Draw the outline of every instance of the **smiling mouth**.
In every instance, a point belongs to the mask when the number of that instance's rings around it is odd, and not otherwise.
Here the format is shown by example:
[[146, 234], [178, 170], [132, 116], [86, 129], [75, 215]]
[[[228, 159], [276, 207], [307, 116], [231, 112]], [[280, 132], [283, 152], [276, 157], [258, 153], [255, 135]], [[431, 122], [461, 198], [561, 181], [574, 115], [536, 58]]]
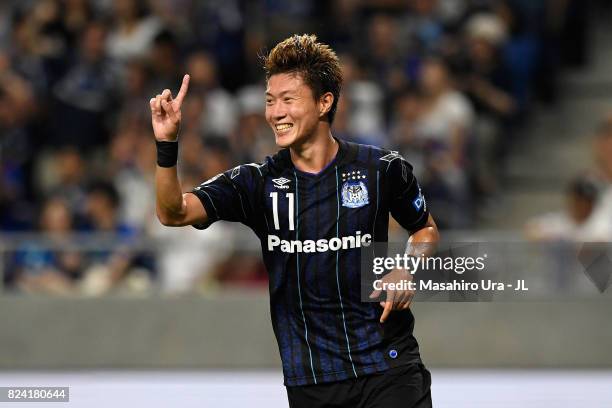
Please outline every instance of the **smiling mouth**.
[[284, 132], [292, 128], [293, 126], [293, 124], [289, 124], [285, 123], [283, 124], [279, 124], [275, 125], [275, 128], [277, 132]]

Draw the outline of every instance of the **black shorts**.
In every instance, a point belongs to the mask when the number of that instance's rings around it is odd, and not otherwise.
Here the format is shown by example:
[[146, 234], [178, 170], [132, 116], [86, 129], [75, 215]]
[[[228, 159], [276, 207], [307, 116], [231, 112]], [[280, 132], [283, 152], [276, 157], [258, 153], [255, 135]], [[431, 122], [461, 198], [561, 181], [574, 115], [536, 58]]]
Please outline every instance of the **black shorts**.
[[331, 383], [303, 386], [287, 387], [287, 391], [290, 408], [413, 408], [432, 408], [431, 387], [431, 377], [429, 372], [423, 364], [416, 363], [390, 369], [384, 372], [362, 377]]

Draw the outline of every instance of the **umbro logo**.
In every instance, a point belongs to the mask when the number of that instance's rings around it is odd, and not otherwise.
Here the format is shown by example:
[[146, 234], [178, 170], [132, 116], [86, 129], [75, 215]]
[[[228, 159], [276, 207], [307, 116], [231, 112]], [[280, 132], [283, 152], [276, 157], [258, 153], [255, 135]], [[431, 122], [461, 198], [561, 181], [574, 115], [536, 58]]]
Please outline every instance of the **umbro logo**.
[[280, 177], [282, 178], [272, 179], [272, 183], [273, 182], [275, 187], [281, 189], [289, 189], [289, 185], [287, 184], [292, 180], [286, 179], [288, 178]]

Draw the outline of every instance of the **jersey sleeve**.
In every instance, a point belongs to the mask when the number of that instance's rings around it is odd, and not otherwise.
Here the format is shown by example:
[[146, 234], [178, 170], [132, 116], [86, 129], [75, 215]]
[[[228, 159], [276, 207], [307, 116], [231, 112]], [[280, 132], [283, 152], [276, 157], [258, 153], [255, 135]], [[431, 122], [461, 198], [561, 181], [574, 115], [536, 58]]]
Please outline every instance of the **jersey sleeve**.
[[422, 193], [421, 188], [416, 178], [412, 172], [413, 168], [403, 157], [396, 153], [392, 152], [380, 160], [387, 158], [386, 169], [384, 167], [388, 189], [389, 210], [394, 219], [405, 229], [409, 231], [414, 231], [420, 229], [426, 224], [429, 214], [425, 198]]
[[255, 198], [255, 192], [257, 180], [253, 172], [250, 165], [242, 165], [217, 175], [194, 188], [191, 192], [198, 197], [205, 209], [209, 220], [203, 224], [194, 224], [193, 226], [198, 229], [206, 229], [216, 221], [221, 220], [235, 222], [240, 222], [248, 226], [252, 226]]

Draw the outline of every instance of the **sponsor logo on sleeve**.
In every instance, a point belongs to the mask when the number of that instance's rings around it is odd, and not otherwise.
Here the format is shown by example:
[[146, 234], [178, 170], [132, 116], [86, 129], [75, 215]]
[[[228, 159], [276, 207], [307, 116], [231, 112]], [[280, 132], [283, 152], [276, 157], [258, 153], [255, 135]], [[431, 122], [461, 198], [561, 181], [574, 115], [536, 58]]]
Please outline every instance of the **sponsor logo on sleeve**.
[[421, 187], [419, 185], [418, 187], [418, 194], [416, 198], [414, 199], [412, 203], [417, 212], [421, 211], [426, 205], [425, 199], [421, 191]]

